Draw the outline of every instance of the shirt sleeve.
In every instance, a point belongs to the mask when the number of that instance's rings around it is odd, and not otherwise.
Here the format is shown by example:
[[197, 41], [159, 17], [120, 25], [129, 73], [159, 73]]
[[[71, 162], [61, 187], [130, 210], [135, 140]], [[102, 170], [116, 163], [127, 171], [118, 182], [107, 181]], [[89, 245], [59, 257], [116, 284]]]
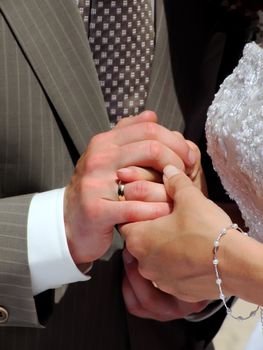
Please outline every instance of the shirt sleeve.
[[29, 210], [27, 234], [28, 238], [28, 257], [32, 283], [33, 294], [36, 295], [46, 290], [61, 287], [62, 285], [79, 281], [88, 281], [91, 277], [85, 274], [81, 273], [75, 264], [70, 254], [67, 242], [64, 224], [63, 211], [63, 202], [65, 189], [63, 188], [36, 194], [32, 199]]

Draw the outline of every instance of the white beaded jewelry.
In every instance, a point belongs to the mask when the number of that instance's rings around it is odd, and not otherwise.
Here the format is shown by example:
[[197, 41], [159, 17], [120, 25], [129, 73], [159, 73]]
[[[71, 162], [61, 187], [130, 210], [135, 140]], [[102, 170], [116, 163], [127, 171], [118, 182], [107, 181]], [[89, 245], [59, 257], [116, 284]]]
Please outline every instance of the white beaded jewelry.
[[218, 269], [219, 261], [217, 254], [218, 250], [219, 250], [220, 240], [224, 235], [226, 235], [229, 230], [234, 229], [238, 231], [245, 236], [249, 235], [241, 229], [237, 224], [234, 223], [229, 226], [225, 228], [222, 229], [219, 233], [215, 241], [214, 240], [213, 257], [213, 263], [215, 271], [216, 279], [216, 283], [218, 287], [219, 291], [219, 297], [222, 301], [226, 309], [227, 314], [233, 318], [239, 321], [244, 321], [250, 318], [255, 316], [258, 310], [260, 309], [261, 314], [261, 318], [262, 328], [263, 326], [263, 312], [262, 307], [258, 306], [255, 310], [251, 311], [249, 315], [244, 317], [242, 316], [237, 316], [233, 315], [232, 310], [228, 305], [227, 305], [225, 296], [222, 289], [222, 280], [220, 277]]

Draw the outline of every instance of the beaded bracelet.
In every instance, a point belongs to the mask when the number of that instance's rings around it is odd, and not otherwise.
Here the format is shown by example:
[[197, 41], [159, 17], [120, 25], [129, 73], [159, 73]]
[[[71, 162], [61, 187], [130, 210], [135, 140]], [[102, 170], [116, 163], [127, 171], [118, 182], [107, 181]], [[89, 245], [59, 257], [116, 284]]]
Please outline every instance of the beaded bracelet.
[[228, 307], [225, 296], [222, 289], [222, 280], [220, 277], [218, 269], [219, 260], [217, 254], [217, 253], [219, 249], [220, 239], [225, 235], [226, 235], [229, 230], [234, 229], [238, 231], [245, 236], [249, 235], [241, 229], [238, 225], [234, 223], [227, 227], [222, 229], [219, 233], [215, 241], [214, 240], [213, 257], [213, 263], [215, 271], [216, 279], [216, 283], [218, 287], [219, 291], [219, 297], [222, 301], [226, 309], [227, 315], [228, 315], [235, 319], [239, 321], [244, 321], [250, 318], [255, 316], [258, 310], [260, 309], [261, 320], [262, 326], [263, 328], [263, 310], [261, 306], [257, 306], [256, 310], [251, 311], [249, 315], [245, 317], [241, 316], [237, 316], [233, 315], [232, 308]]

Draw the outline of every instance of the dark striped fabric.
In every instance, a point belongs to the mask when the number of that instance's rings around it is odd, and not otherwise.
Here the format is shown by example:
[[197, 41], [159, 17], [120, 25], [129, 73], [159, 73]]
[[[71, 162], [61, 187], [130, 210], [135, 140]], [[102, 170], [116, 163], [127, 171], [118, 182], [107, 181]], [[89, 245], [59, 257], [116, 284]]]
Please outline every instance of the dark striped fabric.
[[[116, 234], [111, 250], [101, 262], [96, 263], [92, 271], [92, 281], [69, 286], [58, 304], [52, 305], [52, 292], [43, 293], [34, 299], [32, 295], [27, 255], [27, 214], [31, 199], [34, 193], [64, 186], [68, 183], [74, 167], [73, 163], [82, 152], [93, 135], [110, 129], [107, 114], [83, 24], [76, 3], [72, 0], [0, 0], [0, 208], [0, 305], [8, 309], [10, 316], [7, 326], [0, 328], [0, 349], [44, 350], [73, 349], [115, 350], [166, 349], [203, 349], [205, 342], [194, 324], [181, 320], [165, 324], [147, 320], [139, 320], [128, 315], [123, 304], [121, 293], [122, 267], [120, 252], [122, 243]], [[176, 96], [166, 18], [162, 0], [156, 0], [156, 46], [149, 91], [146, 107], [157, 112], [162, 124], [174, 130], [183, 130], [184, 122]], [[50, 317], [45, 329], [41, 329], [38, 318], [44, 323]]]

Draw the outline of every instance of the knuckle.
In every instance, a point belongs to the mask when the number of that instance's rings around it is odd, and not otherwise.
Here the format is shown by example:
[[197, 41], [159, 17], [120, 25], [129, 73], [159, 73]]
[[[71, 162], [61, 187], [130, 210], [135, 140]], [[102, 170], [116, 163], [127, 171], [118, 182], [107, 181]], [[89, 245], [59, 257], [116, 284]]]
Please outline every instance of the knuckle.
[[200, 166], [201, 158], [201, 152], [198, 146], [193, 142], [189, 140], [186, 140], [187, 143], [189, 148], [195, 153], [196, 159], [196, 165]]
[[86, 173], [91, 173], [95, 170], [102, 167], [102, 163], [103, 163], [102, 159], [101, 154], [93, 154], [87, 159], [86, 160], [85, 165], [85, 169]]
[[102, 144], [102, 142], [105, 143], [105, 139], [108, 132], [103, 132], [105, 133], [99, 133], [93, 136], [90, 141], [88, 146], [92, 148]]
[[129, 121], [129, 117], [124, 117], [126, 118], [123, 118], [119, 121], [118, 122], [116, 125], [116, 127], [122, 127], [128, 124], [130, 120]]
[[162, 151], [161, 153], [161, 146], [159, 142], [154, 140], [151, 140], [149, 143], [149, 152], [151, 159], [160, 159], [161, 155]]
[[198, 153], [200, 152], [199, 147], [193, 142], [189, 140], [186, 140], [186, 141], [191, 149], [195, 152]]
[[158, 124], [150, 122], [148, 122], [144, 124], [144, 135], [145, 139], [150, 139], [148, 140], [155, 139], [159, 136], [158, 135], [159, 128]]
[[140, 207], [139, 203], [133, 203], [133, 205], [129, 205], [128, 201], [124, 204], [126, 204], [125, 213], [127, 223], [128, 222], [134, 222], [138, 221], [138, 214], [140, 211]]
[[132, 255], [138, 259], [142, 259], [146, 254], [145, 248], [144, 247], [144, 243], [142, 239], [139, 234], [132, 234], [132, 232], [130, 232], [130, 236], [127, 238], [126, 242], [126, 246], [128, 250]]
[[89, 146], [90, 147], [91, 147], [95, 146], [100, 143], [101, 135], [103, 134], [96, 134], [90, 139]]
[[158, 218], [164, 215], [167, 215], [169, 212], [169, 207], [167, 203], [159, 203], [161, 204], [157, 204], [153, 206], [153, 216], [154, 218]]
[[173, 132], [177, 139], [178, 138], [180, 140], [185, 140], [184, 136], [182, 135], [183, 134], [177, 131], [175, 131]]
[[145, 181], [138, 181], [134, 183], [134, 193], [136, 197], [137, 198], [143, 200], [147, 198], [149, 193], [149, 188], [148, 190], [147, 182]]
[[105, 150], [95, 153], [93, 153], [86, 157], [85, 162], [85, 166], [84, 168], [86, 173], [90, 173], [96, 170], [101, 169], [113, 164], [115, 158], [116, 152], [111, 148], [107, 148], [109, 149]]

